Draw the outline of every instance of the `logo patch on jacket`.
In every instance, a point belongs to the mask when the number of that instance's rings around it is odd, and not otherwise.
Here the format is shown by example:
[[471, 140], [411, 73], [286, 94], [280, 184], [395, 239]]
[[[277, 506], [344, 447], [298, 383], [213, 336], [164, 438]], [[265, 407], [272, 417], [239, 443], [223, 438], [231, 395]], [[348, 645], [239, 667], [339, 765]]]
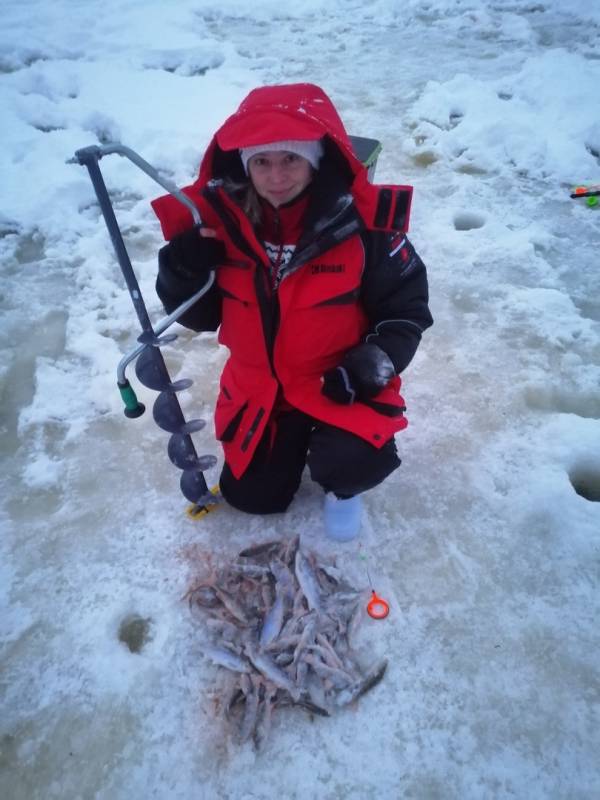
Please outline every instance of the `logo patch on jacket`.
[[403, 261], [406, 261], [408, 254], [407, 247], [406, 249], [407, 241], [406, 236], [402, 233], [394, 233], [390, 238], [390, 247], [389, 256], [392, 257], [399, 252]]
[[413, 271], [421, 262], [413, 247], [406, 237], [403, 233], [395, 233], [391, 235], [389, 242], [390, 249], [388, 258], [393, 259], [393, 264], [405, 277]]
[[345, 272], [345, 264], [341, 263], [337, 264], [332, 264], [318, 263], [311, 266], [311, 274], [332, 273], [340, 273]]

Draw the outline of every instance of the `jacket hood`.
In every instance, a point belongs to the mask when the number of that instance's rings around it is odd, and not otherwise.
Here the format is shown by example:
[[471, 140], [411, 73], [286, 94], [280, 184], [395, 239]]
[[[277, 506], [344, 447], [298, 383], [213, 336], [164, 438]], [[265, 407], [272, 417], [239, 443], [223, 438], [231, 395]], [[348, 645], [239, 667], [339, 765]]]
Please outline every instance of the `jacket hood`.
[[201, 163], [199, 177], [201, 183], [227, 176], [236, 179], [246, 178], [238, 153], [238, 149], [283, 140], [313, 140], [325, 138], [325, 157], [342, 158], [351, 180], [366, 169], [354, 154], [347, 132], [331, 100], [319, 86], [307, 83], [267, 86], [255, 89], [244, 99], [236, 112], [227, 119], [215, 134]]
[[[341, 195], [351, 193], [356, 208], [367, 228], [384, 231], [407, 231], [413, 187], [400, 185], [374, 185], [369, 182], [367, 169], [355, 155], [349, 137], [333, 104], [324, 91], [314, 84], [298, 83], [257, 88], [248, 95], [235, 113], [228, 118], [215, 134], [202, 159], [198, 178], [183, 190], [198, 206], [205, 218], [211, 211], [200, 200], [209, 181], [229, 178], [244, 183], [248, 180], [239, 153], [239, 149], [276, 141], [289, 140], [322, 140], [325, 151], [313, 184], [320, 183], [324, 188], [340, 187]], [[167, 194], [151, 203], [160, 220], [164, 236], [168, 240], [192, 226], [193, 220], [189, 210], [174, 197]]]

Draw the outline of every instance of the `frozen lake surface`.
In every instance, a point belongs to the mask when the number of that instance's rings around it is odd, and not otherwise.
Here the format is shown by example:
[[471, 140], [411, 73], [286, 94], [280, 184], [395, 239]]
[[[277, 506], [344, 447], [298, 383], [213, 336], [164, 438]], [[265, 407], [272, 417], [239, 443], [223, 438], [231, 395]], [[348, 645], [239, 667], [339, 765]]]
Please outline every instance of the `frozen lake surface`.
[[[600, 591], [600, 210], [568, 198], [573, 184], [600, 183], [600, 9], [588, 1], [447, 0], [307, 1], [297, 13], [271, 1], [162, 2], [4, 3], [0, 48], [0, 94], [3, 111], [0, 181], [2, 452], [0, 796], [13, 800], [157, 798], [363, 800], [367, 798], [591, 798], [600, 796]], [[415, 185], [411, 238], [429, 268], [434, 325], [404, 377], [410, 427], [397, 438], [404, 466], [365, 498], [367, 517], [360, 542], [339, 548], [338, 566], [361, 586], [370, 578], [392, 607], [385, 622], [364, 621], [360, 641], [363, 653], [390, 659], [385, 680], [355, 707], [326, 720], [278, 712], [269, 744], [259, 755], [228, 740], [214, 711], [218, 670], [201, 655], [204, 633], [181, 600], [195, 576], [254, 542], [301, 534], [306, 546], [329, 556], [336, 551], [323, 537], [320, 493], [307, 478], [288, 514], [261, 520], [223, 507], [197, 523], [186, 517], [176, 470], [166, 458], [167, 437], [148, 413], [133, 422], [124, 418], [115, 383], [117, 362], [135, 343], [138, 326], [85, 170], [65, 163], [80, 146], [119, 139], [182, 185], [191, 181], [211, 133], [255, 85], [298, 81], [317, 82], [332, 96], [350, 133], [382, 140], [377, 180]], [[162, 314], [153, 289], [160, 232], [148, 202], [162, 191], [127, 162], [114, 156], [101, 163], [145, 297], [156, 319]], [[196, 381], [184, 398], [187, 413], [210, 419], [224, 354], [212, 335], [183, 332], [164, 353], [173, 375]], [[199, 452], [221, 455], [210, 424], [196, 437]], [[133, 380], [148, 408], [154, 395]]]

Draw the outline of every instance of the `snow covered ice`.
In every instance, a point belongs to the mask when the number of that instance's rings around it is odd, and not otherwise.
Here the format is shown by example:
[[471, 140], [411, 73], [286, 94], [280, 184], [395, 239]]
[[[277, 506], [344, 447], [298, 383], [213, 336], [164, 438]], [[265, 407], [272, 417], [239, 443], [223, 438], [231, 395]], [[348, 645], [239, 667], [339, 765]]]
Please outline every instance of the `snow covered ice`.
[[[5, 1], [0, 38], [1, 161], [0, 165], [2, 452], [0, 796], [14, 800], [41, 798], [324, 798], [591, 798], [600, 796], [600, 592], [600, 211], [568, 198], [571, 185], [600, 182], [600, 8], [588, 0], [373, 0], [308, 0], [294, 13], [275, 1], [77, 2]], [[225, 560], [250, 543], [301, 533], [309, 548], [334, 553], [322, 530], [320, 493], [306, 480], [288, 514], [262, 520], [223, 509], [197, 523], [186, 518], [176, 470], [166, 458], [167, 437], [146, 414], [134, 422], [124, 418], [115, 382], [116, 363], [134, 346], [138, 326], [85, 169], [65, 163], [82, 146], [119, 139], [181, 185], [191, 181], [210, 135], [250, 89], [263, 83], [317, 82], [332, 96], [350, 133], [382, 140], [377, 180], [415, 185], [411, 238], [429, 268], [434, 323], [404, 378], [410, 427], [397, 438], [404, 466], [365, 498], [366, 524], [360, 541], [340, 548], [339, 566], [361, 584], [367, 572], [392, 609], [386, 621], [364, 623], [362, 647], [390, 661], [384, 681], [357, 706], [327, 721], [279, 715], [264, 754], [229, 745], [216, 721], [210, 692], [218, 669], [200, 656], [199, 631], [181, 598], [206, 559]], [[161, 190], [125, 160], [112, 155], [100, 162], [152, 317], [162, 316], [153, 288], [161, 232], [148, 204]], [[164, 353], [173, 375], [196, 380], [184, 399], [188, 413], [210, 419], [223, 355], [213, 335], [183, 332]], [[209, 426], [197, 436], [198, 452], [220, 454]], [[147, 408], [154, 395], [134, 381]]]

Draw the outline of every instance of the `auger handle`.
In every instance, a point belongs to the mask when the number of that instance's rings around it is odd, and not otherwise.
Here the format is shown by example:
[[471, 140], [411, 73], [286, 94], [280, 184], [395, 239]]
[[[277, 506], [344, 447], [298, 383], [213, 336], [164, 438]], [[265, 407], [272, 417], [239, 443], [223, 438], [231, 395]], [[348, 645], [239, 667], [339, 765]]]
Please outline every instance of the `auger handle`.
[[188, 208], [197, 226], [201, 226], [202, 222], [197, 206], [168, 178], [163, 177], [159, 171], [132, 149], [119, 143], [109, 143], [105, 145], [93, 145], [77, 150], [73, 158], [66, 163], [77, 163], [86, 166], [93, 161], [98, 162], [103, 156], [115, 153], [127, 158], [135, 164], [145, 173]]

